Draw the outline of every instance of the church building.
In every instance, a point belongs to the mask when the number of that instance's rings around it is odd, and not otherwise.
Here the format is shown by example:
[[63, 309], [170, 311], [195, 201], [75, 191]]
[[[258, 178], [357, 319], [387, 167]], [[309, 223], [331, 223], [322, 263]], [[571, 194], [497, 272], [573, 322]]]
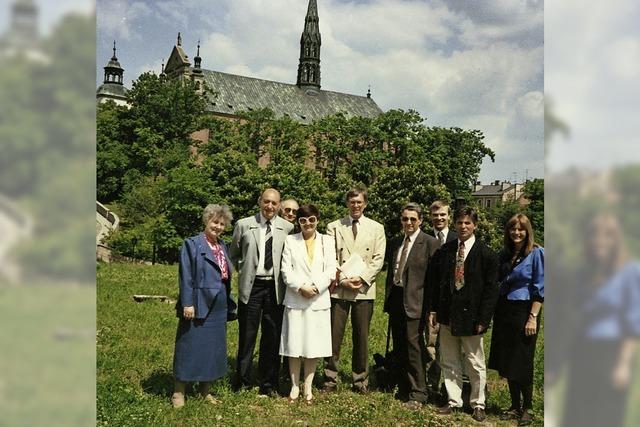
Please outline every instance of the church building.
[[[187, 79], [196, 82], [196, 87], [201, 88], [203, 84], [208, 88], [207, 99], [207, 110], [217, 117], [237, 118], [240, 113], [266, 108], [273, 111], [278, 118], [287, 117], [298, 122], [305, 124], [329, 115], [341, 113], [348, 117], [374, 117], [383, 112], [371, 97], [370, 91], [364, 96], [325, 90], [321, 89], [321, 69], [320, 65], [321, 39], [317, 4], [317, 0], [309, 0], [308, 8], [300, 41], [300, 52], [296, 84], [284, 83], [215, 71], [202, 68], [202, 61], [199, 44], [192, 64], [183, 48], [180, 32], [162, 73], [168, 78]], [[98, 90], [99, 101], [119, 97], [124, 101], [126, 88], [122, 85], [123, 70], [116, 58], [114, 42], [114, 55], [105, 68], [105, 80]]]

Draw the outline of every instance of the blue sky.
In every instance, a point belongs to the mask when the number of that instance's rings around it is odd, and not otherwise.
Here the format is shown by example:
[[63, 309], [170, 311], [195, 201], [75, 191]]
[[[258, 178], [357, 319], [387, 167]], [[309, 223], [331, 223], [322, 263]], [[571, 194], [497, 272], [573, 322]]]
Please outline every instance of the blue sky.
[[[480, 177], [483, 182], [498, 179], [522, 180], [526, 177], [542, 177], [544, 172], [543, 113], [543, 1], [519, 1], [515, 0], [437, 1], [386, 0], [354, 1], [318, 0], [322, 44], [321, 59], [323, 89], [364, 95], [370, 85], [374, 99], [383, 110], [394, 108], [415, 109], [427, 118], [426, 125], [480, 129], [484, 132], [486, 144], [496, 151], [496, 162], [484, 161]], [[182, 32], [183, 46], [191, 59], [195, 55], [197, 40], [201, 40], [201, 54], [204, 68], [279, 81], [295, 83], [300, 37], [308, 0], [221, 0], [207, 1], [187, 0], [163, 1], [98, 0], [97, 5], [97, 84], [101, 83], [104, 66], [110, 57], [113, 39], [117, 40], [119, 60], [124, 68], [126, 85], [146, 70], [160, 71], [161, 62], [169, 56], [178, 32]]]

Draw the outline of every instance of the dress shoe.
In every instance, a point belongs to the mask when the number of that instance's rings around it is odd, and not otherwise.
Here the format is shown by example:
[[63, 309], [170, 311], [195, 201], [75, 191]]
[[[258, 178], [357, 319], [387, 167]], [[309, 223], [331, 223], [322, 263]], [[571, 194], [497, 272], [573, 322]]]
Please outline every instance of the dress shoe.
[[480, 407], [479, 407], [474, 408], [474, 409], [472, 417], [475, 421], [480, 422], [484, 421], [486, 418], [485, 410], [484, 409]]
[[360, 394], [367, 394], [368, 392], [368, 387], [364, 386], [359, 386], [353, 385], [352, 388], [352, 392]]
[[437, 408], [436, 410], [436, 414], [439, 415], [452, 415], [453, 413], [453, 407], [448, 404]]
[[410, 400], [408, 401], [403, 403], [403, 406], [408, 409], [413, 410], [420, 410], [422, 407], [422, 403], [414, 400]]
[[171, 400], [172, 406], [175, 408], [180, 408], [184, 406], [185, 404], [185, 400], [184, 393], [181, 393], [177, 392], [172, 394]]
[[528, 410], [523, 410], [522, 415], [519, 420], [518, 425], [519, 426], [526, 426], [531, 424], [533, 420], [533, 414]]
[[321, 392], [326, 393], [332, 393], [337, 391], [337, 385], [329, 383], [325, 383], [321, 389], [320, 390]]
[[221, 402], [217, 399], [215, 398], [210, 394], [206, 394], [208, 395], [203, 396], [204, 400], [209, 403], [212, 404], [218, 404]]
[[275, 389], [271, 388], [265, 388], [260, 388], [259, 391], [259, 396], [266, 397], [270, 397], [274, 398], [279, 396], [277, 391]]
[[505, 411], [501, 414], [499, 418], [502, 420], [507, 420], [518, 419], [522, 416], [522, 412], [519, 408], [511, 407]]

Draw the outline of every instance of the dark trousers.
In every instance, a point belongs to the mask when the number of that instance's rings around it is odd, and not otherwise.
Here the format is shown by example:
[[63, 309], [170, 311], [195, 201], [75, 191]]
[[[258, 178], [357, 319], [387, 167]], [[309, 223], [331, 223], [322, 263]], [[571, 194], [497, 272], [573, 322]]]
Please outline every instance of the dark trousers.
[[339, 368], [340, 350], [349, 313], [351, 310], [352, 339], [353, 343], [352, 370], [353, 387], [364, 390], [368, 387], [368, 339], [370, 322], [373, 314], [374, 300], [359, 300], [353, 301], [331, 298], [331, 305], [332, 356], [325, 359], [325, 386], [336, 386]]
[[279, 347], [283, 313], [283, 306], [277, 304], [274, 280], [264, 281], [256, 279], [253, 285], [248, 303], [238, 302], [239, 337], [236, 386], [238, 387], [251, 385], [251, 373], [253, 356], [258, 330], [261, 326], [261, 336], [259, 348], [258, 375], [258, 382], [261, 389], [277, 389], [279, 384], [279, 372], [280, 364]]
[[399, 395], [418, 402], [426, 403], [427, 399], [426, 389], [425, 370], [427, 356], [421, 320], [408, 318], [405, 313], [403, 288], [393, 285], [389, 301], [389, 311], [394, 351], [399, 355], [400, 366], [396, 367], [399, 374], [398, 382]]

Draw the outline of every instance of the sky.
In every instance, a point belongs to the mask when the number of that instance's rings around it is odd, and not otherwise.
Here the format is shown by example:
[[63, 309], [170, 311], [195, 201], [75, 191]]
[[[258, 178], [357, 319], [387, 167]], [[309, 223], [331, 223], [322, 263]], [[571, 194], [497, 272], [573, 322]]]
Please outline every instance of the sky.
[[[385, 111], [396, 108], [417, 110], [426, 120], [425, 125], [482, 130], [486, 144], [496, 152], [495, 164], [485, 158], [480, 176], [482, 183], [497, 180], [522, 181], [527, 178], [542, 177], [544, 173], [543, 24], [543, 2], [536, 0], [478, 0], [471, 2], [463, 0], [362, 0], [358, 1], [318, 0], [321, 37], [322, 89], [364, 95], [370, 85], [374, 101]], [[197, 41], [201, 42], [202, 68], [295, 84], [301, 34], [309, 0], [187, 0], [163, 1], [97, 0], [97, 85], [102, 83], [104, 66], [111, 56], [113, 40], [117, 41], [119, 61], [125, 70], [125, 85], [130, 86], [133, 79], [149, 69], [160, 73], [162, 61], [168, 58], [178, 33], [182, 33], [183, 47], [191, 59], [195, 56]]]

